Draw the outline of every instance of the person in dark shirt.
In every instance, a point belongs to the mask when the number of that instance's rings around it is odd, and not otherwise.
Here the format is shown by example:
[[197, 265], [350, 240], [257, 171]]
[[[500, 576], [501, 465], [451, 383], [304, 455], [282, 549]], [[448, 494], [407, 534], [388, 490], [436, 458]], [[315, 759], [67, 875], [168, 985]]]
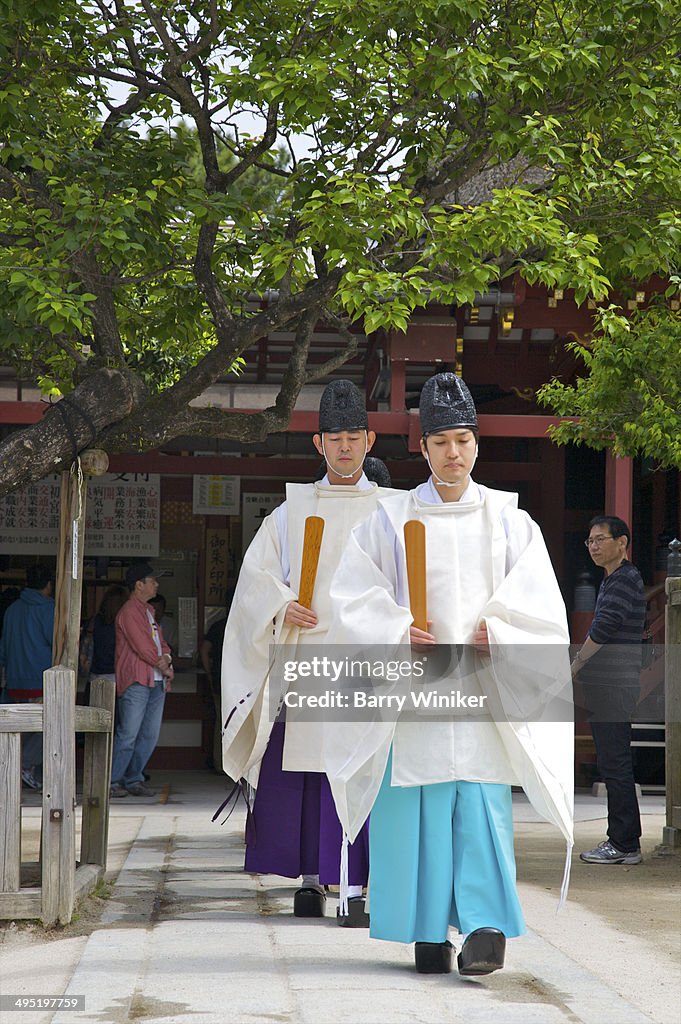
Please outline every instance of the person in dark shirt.
[[[5, 613], [10, 606], [20, 597], [20, 589], [16, 587], [6, 587], [0, 594], [0, 639], [2, 636], [2, 625]], [[0, 664], [0, 703], [7, 702], [9, 699], [6, 688], [5, 670], [3, 665]]]
[[631, 719], [639, 697], [642, 643], [646, 605], [642, 579], [638, 570], [625, 558], [630, 541], [630, 532], [626, 523], [618, 517], [599, 516], [592, 519], [586, 544], [593, 562], [604, 569], [605, 575], [599, 590], [593, 619], [588, 636], [573, 662], [572, 672], [581, 685], [596, 749], [597, 767], [606, 785], [608, 812], [607, 839], [595, 848], [579, 855], [583, 862], [598, 864], [638, 864], [642, 860], [640, 846], [641, 824], [634, 778], [631, 745]]
[[114, 677], [115, 669], [115, 620], [118, 612], [128, 598], [128, 591], [123, 585], [112, 585], [105, 593], [92, 625], [93, 646], [90, 672], [92, 676], [105, 676]]
[[[10, 605], [5, 614], [0, 642], [0, 664], [6, 668], [7, 696], [12, 703], [42, 703], [43, 685], [43, 673], [51, 666], [55, 610], [54, 593], [54, 571], [51, 565], [37, 563], [29, 566], [26, 572], [26, 586], [16, 601]], [[42, 786], [43, 733], [25, 733], [22, 738], [22, 780], [29, 788], [40, 790]]]
[[225, 615], [213, 623], [206, 633], [199, 650], [200, 660], [207, 677], [213, 701], [214, 712], [213, 729], [214, 734], [212, 755], [209, 760], [209, 766], [216, 770], [220, 770], [222, 753], [221, 726], [221, 670], [223, 645], [226, 624], [235, 590], [235, 585], [230, 585], [225, 594]]
[[5, 613], [10, 606], [12, 604], [20, 597], [20, 591], [18, 587], [6, 587], [0, 594], [0, 636], [2, 633], [2, 625]]

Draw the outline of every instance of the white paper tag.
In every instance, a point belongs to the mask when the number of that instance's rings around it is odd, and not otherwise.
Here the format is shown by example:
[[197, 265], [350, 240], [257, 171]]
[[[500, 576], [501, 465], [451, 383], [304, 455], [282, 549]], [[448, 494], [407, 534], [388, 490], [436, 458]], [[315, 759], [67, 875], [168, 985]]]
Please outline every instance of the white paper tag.
[[78, 579], [78, 566], [79, 562], [78, 553], [79, 531], [79, 524], [77, 520], [74, 520], [72, 524], [72, 579]]

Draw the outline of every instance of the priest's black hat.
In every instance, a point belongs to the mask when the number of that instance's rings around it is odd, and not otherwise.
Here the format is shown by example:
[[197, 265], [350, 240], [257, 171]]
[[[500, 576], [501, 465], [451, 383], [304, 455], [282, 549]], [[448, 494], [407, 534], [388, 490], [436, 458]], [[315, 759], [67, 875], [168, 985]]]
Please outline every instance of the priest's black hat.
[[337, 379], [327, 385], [322, 394], [319, 407], [319, 433], [361, 430], [368, 430], [368, 416], [363, 395], [354, 383], [345, 379]]
[[391, 487], [392, 485], [390, 474], [388, 468], [382, 460], [376, 457], [366, 456], [364, 463], [364, 472], [368, 480], [375, 483], [381, 487]]
[[470, 392], [464, 381], [452, 372], [443, 372], [433, 376], [426, 381], [421, 392], [419, 408], [422, 437], [444, 430], [468, 428], [478, 430], [478, 424], [475, 406]]

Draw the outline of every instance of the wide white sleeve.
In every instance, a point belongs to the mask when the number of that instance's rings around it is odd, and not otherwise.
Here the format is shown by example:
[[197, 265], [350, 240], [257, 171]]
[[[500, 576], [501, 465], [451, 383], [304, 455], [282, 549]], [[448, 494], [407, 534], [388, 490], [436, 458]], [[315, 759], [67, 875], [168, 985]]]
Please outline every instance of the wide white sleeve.
[[271, 730], [267, 697], [268, 679], [275, 646], [292, 639], [294, 631], [284, 623], [285, 607], [298, 596], [284, 580], [279, 535], [274, 516], [270, 515], [263, 522], [245, 555], [226, 626], [223, 648], [221, 681], [223, 738], [223, 769], [233, 778], [237, 779], [262, 756]]
[[275, 509], [272, 514], [277, 533], [279, 544], [279, 555], [282, 572], [282, 581], [288, 584], [290, 580], [290, 557], [288, 539], [288, 517], [287, 502], [285, 501]]
[[525, 511], [506, 508], [502, 517], [507, 538], [506, 575], [489, 599], [482, 614], [496, 643], [544, 643], [569, 644], [569, 631], [565, 606], [541, 531]]
[[413, 618], [404, 603], [405, 591], [392, 526], [381, 509], [377, 509], [366, 521], [353, 529], [346, 549], [332, 580], [330, 591], [333, 608], [333, 616], [327, 639], [328, 645], [345, 644], [350, 645], [408, 643], [408, 630]]
[[541, 531], [525, 512], [515, 510], [509, 513], [510, 526], [507, 573], [486, 604], [481, 616], [487, 623], [491, 647], [488, 661], [489, 685], [484, 689], [495, 696], [495, 721], [516, 774], [536, 810], [561, 829], [568, 843], [572, 844], [574, 741], [573, 710], [569, 652], [569, 633], [565, 606]]
[[[331, 585], [333, 617], [327, 640], [327, 649], [336, 657], [342, 656], [365, 658], [384, 657], [386, 650], [409, 642], [409, 627], [412, 621], [411, 612], [398, 602], [399, 572], [395, 556], [394, 538], [385, 528], [379, 509], [364, 523], [354, 529]], [[326, 722], [324, 727], [323, 760], [339, 818], [351, 841], [355, 839], [370, 812], [381, 784], [396, 723], [394, 714], [384, 720], [380, 710], [372, 716], [365, 711], [357, 721]]]

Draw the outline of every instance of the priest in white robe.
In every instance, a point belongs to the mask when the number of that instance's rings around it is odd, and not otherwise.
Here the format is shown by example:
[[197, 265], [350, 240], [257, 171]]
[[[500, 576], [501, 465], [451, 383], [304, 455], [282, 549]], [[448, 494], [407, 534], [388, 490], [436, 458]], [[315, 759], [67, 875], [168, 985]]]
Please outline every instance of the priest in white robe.
[[[351, 840], [370, 812], [371, 937], [414, 944], [417, 971], [442, 974], [451, 970], [452, 946], [447, 937], [451, 925], [466, 937], [457, 963], [463, 975], [484, 975], [503, 967], [506, 939], [526, 930], [515, 886], [511, 785], [522, 786], [536, 810], [565, 834], [567, 851], [562, 897], [566, 894], [573, 817], [573, 733], [567, 623], [564, 605], [539, 527], [517, 505], [517, 496], [477, 485], [470, 476], [479, 449], [476, 409], [466, 384], [453, 373], [440, 373], [426, 382], [421, 395], [421, 451], [431, 470], [430, 480], [413, 490], [381, 499], [376, 513], [355, 530], [332, 583], [331, 600], [336, 612], [328, 637], [329, 644], [365, 654], [373, 645], [411, 644], [414, 659], [441, 645], [463, 645], [478, 693], [487, 695], [495, 711], [485, 720], [455, 713], [443, 717], [379, 714], [361, 721], [330, 723], [324, 745], [325, 765], [341, 821]], [[428, 628], [416, 628], [410, 611], [403, 526], [415, 518], [425, 525]]]
[[[245, 776], [256, 788], [255, 802], [247, 822], [245, 871], [303, 879], [294, 897], [294, 914], [300, 917], [323, 916], [325, 908], [324, 884], [339, 884], [342, 832], [323, 770], [321, 722], [276, 720], [280, 705], [282, 677], [277, 671], [283, 660], [310, 655], [316, 645], [324, 645], [332, 611], [329, 596], [330, 582], [353, 527], [373, 513], [379, 496], [394, 493], [369, 481], [362, 468], [374, 441], [362, 395], [352, 382], [338, 379], [327, 386], [320, 401], [319, 433], [312, 440], [327, 464], [326, 476], [315, 484], [287, 484], [286, 501], [265, 520], [245, 555], [226, 627], [222, 665], [223, 770], [236, 781]], [[362, 892], [368, 881], [368, 831], [359, 829], [349, 857], [350, 900], [337, 920], [346, 927], [366, 927], [368, 923]], [[325, 523], [311, 609], [298, 602], [306, 517], [319, 515]], [[372, 460], [386, 473], [380, 460]]]

